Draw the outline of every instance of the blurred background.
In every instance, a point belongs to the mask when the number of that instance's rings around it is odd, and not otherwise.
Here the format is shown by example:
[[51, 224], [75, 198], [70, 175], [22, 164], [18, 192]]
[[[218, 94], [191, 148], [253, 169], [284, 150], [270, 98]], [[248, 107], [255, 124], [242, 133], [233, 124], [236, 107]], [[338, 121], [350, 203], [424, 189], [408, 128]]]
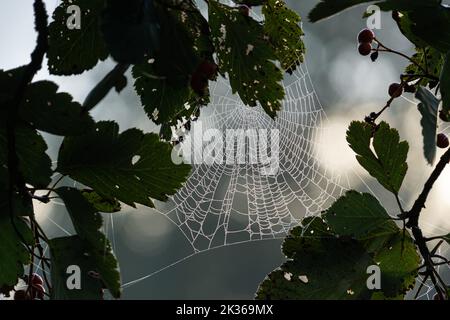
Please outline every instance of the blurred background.
[[[156, 210], [140, 207], [135, 209], [123, 206], [123, 211], [115, 215], [113, 221], [110, 216], [105, 216], [105, 231], [111, 240], [121, 268], [123, 284], [148, 276], [148, 277], [124, 288], [124, 299], [252, 299], [260, 283], [266, 275], [281, 264], [284, 258], [280, 250], [281, 240], [259, 241], [218, 248], [189, 257], [191, 248], [178, 228]], [[351, 120], [361, 120], [372, 111], [378, 111], [388, 99], [387, 89], [390, 83], [399, 81], [399, 75], [407, 65], [407, 61], [400, 57], [381, 54], [377, 62], [373, 63], [369, 58], [360, 56], [357, 51], [356, 35], [367, 24], [362, 17], [366, 7], [361, 6], [348, 10], [336, 17], [314, 24], [307, 22], [307, 14], [318, 1], [314, 0], [286, 0], [289, 6], [294, 9], [302, 16], [307, 50], [306, 65], [318, 96], [327, 116], [323, 124], [323, 133], [316, 145], [319, 163], [324, 169], [335, 172], [343, 177], [348, 185], [361, 191], [372, 190], [395, 215], [397, 211], [394, 198], [379, 188], [376, 182], [360, 169], [352, 152], [345, 141], [346, 129]], [[401, 198], [406, 207], [410, 206], [420, 191], [432, 168], [426, 163], [422, 154], [422, 141], [419, 122], [420, 116], [413, 95], [406, 95], [395, 102], [382, 118], [400, 131], [401, 137], [410, 143], [410, 151], [408, 159], [409, 171], [401, 192]], [[29, 56], [34, 47], [36, 36], [33, 23], [32, 0], [8, 0], [0, 2], [0, 45], [0, 69], [11, 69], [29, 62]], [[147, 132], [159, 130], [147, 118], [130, 81], [128, 87], [119, 95], [112, 91], [92, 113], [96, 120], [114, 120], [118, 122], [122, 131], [134, 126]], [[450, 232], [450, 221], [448, 217], [450, 180], [450, 169], [447, 168], [438, 181], [431, 195], [421, 223], [426, 234], [444, 234]], [[95, 85], [115, 64], [111, 61], [98, 64], [94, 69], [79, 76], [59, 77], [51, 76], [44, 67], [35, 79], [48, 79], [56, 82], [62, 91], [70, 92], [76, 101], [82, 101]], [[73, 231], [64, 208], [56, 203], [47, 205], [36, 204], [38, 219], [44, 224], [50, 236], [70, 235]], [[399, 32], [390, 15], [383, 13], [381, 17], [381, 29], [375, 31], [378, 38], [387, 46], [408, 54], [413, 52], [412, 44]], [[61, 138], [44, 134], [49, 146], [49, 154], [56, 159]], [[58, 4], [59, 0], [46, 0], [49, 14]], [[448, 129], [444, 124], [439, 131], [445, 133]], [[442, 270], [448, 280], [448, 270]]]

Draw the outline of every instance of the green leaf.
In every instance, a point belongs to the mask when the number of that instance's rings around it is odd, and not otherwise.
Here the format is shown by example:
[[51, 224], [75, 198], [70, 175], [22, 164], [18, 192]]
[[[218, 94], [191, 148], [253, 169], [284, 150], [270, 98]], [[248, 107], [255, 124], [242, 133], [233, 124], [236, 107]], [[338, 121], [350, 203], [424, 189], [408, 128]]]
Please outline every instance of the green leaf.
[[194, 7], [189, 7], [193, 12], [188, 15], [178, 11], [169, 10], [163, 6], [156, 6], [161, 27], [161, 39], [159, 48], [152, 57], [154, 60], [153, 67], [157, 76], [166, 78], [171, 81], [180, 82], [184, 81], [187, 86], [189, 82], [189, 77], [195, 70], [201, 61], [200, 53], [206, 49], [202, 46], [196, 47], [199, 41], [205, 41], [204, 26], [200, 31], [200, 26], [204, 23], [198, 19], [198, 10]]
[[102, 280], [111, 293], [115, 298], [119, 298], [121, 294], [120, 280], [120, 276], [116, 259], [112, 253], [111, 246], [104, 234], [99, 231], [102, 226], [102, 217], [97, 211], [86, 199], [80, 191], [76, 189], [63, 187], [56, 190], [56, 192], [64, 202], [67, 210], [70, 216], [75, 229], [82, 243], [82, 250], [89, 254], [89, 259], [95, 268], [95, 272], [99, 273]]
[[[39, 130], [58, 135], [75, 135], [83, 133], [94, 127], [94, 122], [88, 113], [82, 113], [81, 105], [76, 102], [72, 101], [72, 97], [66, 93], [57, 93], [58, 87], [55, 83], [48, 81], [39, 81], [28, 85], [22, 103], [19, 108], [19, 118], [31, 124], [35, 128]], [[14, 98], [13, 96], [20, 82], [24, 68], [20, 67], [12, 70], [6, 71], [0, 70], [0, 102], [1, 106], [0, 113], [6, 112], [6, 105]], [[2, 116], [6, 118], [6, 114]]]
[[145, 134], [137, 129], [130, 129], [120, 134], [118, 125], [113, 122], [99, 122], [95, 130], [81, 136], [66, 138], [61, 147], [58, 159], [58, 171], [71, 177], [89, 187], [101, 195], [116, 199], [132, 206], [136, 203], [152, 206], [151, 198], [164, 200], [182, 186], [190, 171], [190, 166], [182, 164], [177, 166], [171, 160], [171, 148], [169, 144], [161, 142], [156, 134]]
[[196, 6], [185, 2], [186, 11], [172, 11], [158, 7], [161, 22], [162, 34], [160, 47], [153, 58], [144, 63], [134, 66], [133, 73], [135, 80], [135, 88], [148, 115], [155, 123], [170, 126], [174, 126], [181, 117], [189, 118], [196, 109], [209, 103], [209, 93], [206, 89], [204, 96], [199, 96], [191, 89], [189, 79], [202, 61], [214, 61], [213, 56], [214, 49], [210, 37], [209, 25]]
[[448, 26], [450, 22], [450, 8], [442, 6], [438, 0], [434, 1], [430, 1], [420, 0], [425, 2], [425, 4], [420, 5], [411, 10], [409, 16], [412, 22], [411, 31], [430, 46], [445, 54], [450, 50], [450, 30]]
[[160, 37], [160, 28], [153, 1], [131, 0], [125, 2], [116, 0], [106, 0], [106, 7], [102, 14], [101, 25], [100, 27], [109, 51], [114, 59], [118, 62], [132, 64], [142, 63], [147, 55], [151, 54], [159, 47]]
[[334, 0], [320, 0], [322, 1], [315, 6], [310, 12], [308, 17], [311, 22], [316, 22], [323, 19], [327, 18], [340, 12], [351, 7], [364, 3], [373, 2], [373, 0], [342, 0], [338, 1]]
[[133, 76], [135, 79], [135, 87], [136, 91], [139, 95], [145, 111], [149, 117], [157, 124], [171, 123], [175, 119], [181, 119], [182, 116], [189, 117], [193, 111], [202, 105], [206, 105], [209, 100], [206, 98], [200, 98], [188, 87], [187, 83], [178, 81], [172, 81], [166, 78], [159, 78], [153, 75], [155, 71], [152, 64], [148, 63], [134, 66], [133, 71]]
[[74, 135], [80, 135], [93, 128], [95, 123], [88, 113], [84, 113], [79, 103], [72, 101], [72, 97], [66, 93], [57, 93], [58, 86], [52, 82], [48, 81], [41, 81], [30, 84], [27, 90], [24, 101], [19, 113], [20, 117], [33, 125], [36, 129], [57, 135], [65, 136]]
[[[56, 8], [53, 14], [54, 21], [49, 25], [49, 37], [48, 66], [51, 74], [60, 75], [67, 75], [80, 74], [87, 70], [92, 69], [98, 62], [107, 59], [108, 52], [99, 28], [101, 13], [104, 7], [104, 0], [63, 0], [61, 4]], [[81, 29], [71, 29], [67, 28], [67, 22], [70, 16], [67, 12], [67, 8], [72, 5], [77, 5], [81, 10]]]
[[[33, 235], [29, 227], [21, 218], [15, 217], [13, 225], [9, 215], [6, 211], [2, 211], [0, 215], [0, 287], [7, 286], [12, 286], [17, 284], [19, 277], [23, 276], [24, 272], [24, 267], [22, 266], [30, 263], [30, 254], [22, 242], [23, 239], [26, 245], [32, 246], [33, 242]], [[20, 237], [16, 231], [16, 229], [20, 233]]]
[[300, 16], [294, 11], [288, 8], [282, 0], [267, 0], [267, 3], [263, 6], [262, 11], [265, 17], [264, 30], [269, 39], [269, 41], [275, 51], [278, 61], [280, 61], [282, 68], [291, 74], [296, 69], [298, 65], [304, 61], [305, 47], [303, 40], [304, 33], [299, 24], [301, 21]]
[[365, 243], [366, 248], [371, 252], [381, 249], [393, 234], [398, 233], [399, 229], [375, 197], [370, 194], [350, 190], [345, 195], [340, 198], [325, 212], [324, 217], [328, 224], [334, 232], [341, 236], [349, 236]]
[[437, 121], [437, 117], [439, 104], [439, 100], [428, 90], [422, 87], [419, 87], [415, 97], [422, 102], [418, 104], [418, 109], [422, 116], [421, 122], [424, 147], [424, 153], [425, 157], [430, 165], [434, 163], [436, 152]]
[[326, 212], [324, 216], [331, 229], [341, 237], [351, 237], [359, 241], [369, 253], [373, 254], [374, 260], [381, 270], [381, 289], [384, 295], [390, 298], [404, 293], [414, 285], [420, 260], [415, 245], [408, 232], [403, 233], [393, 221], [377, 200], [371, 194], [362, 194], [355, 191], [348, 191], [345, 195], [336, 201]]
[[[397, 14], [393, 14], [393, 18], [396, 22], [398, 27], [402, 34], [416, 46], [417, 53], [413, 56], [414, 60], [418, 61], [417, 56], [421, 54], [427, 46], [427, 44], [412, 31], [413, 23], [410, 18], [410, 14], [406, 11], [398, 12], [397, 10]], [[411, 63], [410, 68], [416, 68], [417, 66]], [[413, 74], [421, 74], [415, 72]]]
[[[98, 268], [94, 259], [88, 254], [83, 241], [77, 236], [66, 237], [53, 239], [49, 242], [51, 257], [51, 281], [52, 283], [51, 298], [55, 300], [98, 300], [102, 299], [102, 294], [103, 284], [101, 280], [92, 276], [92, 271], [97, 272]], [[68, 267], [74, 265], [79, 266], [81, 273], [81, 277], [80, 281], [81, 285], [81, 290], [74, 289], [70, 290], [67, 287], [67, 281], [70, 274], [67, 273]]]
[[421, 260], [414, 243], [407, 231], [404, 236], [403, 233], [400, 229], [396, 234], [389, 239], [381, 249], [377, 251], [374, 257], [374, 261], [378, 264], [381, 270], [381, 289], [386, 297], [395, 297], [399, 294], [405, 294], [407, 290], [411, 290], [414, 286], [418, 268]]
[[[256, 298], [261, 300], [296, 299], [369, 299], [371, 294], [366, 285], [367, 276], [366, 272], [367, 266], [373, 264], [373, 260], [361, 245], [356, 241], [348, 239], [332, 237], [301, 236], [304, 232], [298, 227], [292, 230], [291, 234], [287, 237], [283, 246], [284, 251], [288, 253], [288, 261], [278, 269], [269, 274], [257, 291]], [[305, 234], [309, 233], [316, 230], [309, 228]]]
[[92, 190], [86, 189], [82, 190], [82, 194], [91, 204], [97, 211], [107, 213], [113, 213], [121, 211], [121, 204], [116, 199], [102, 196]]
[[[42, 187], [47, 187], [51, 180], [52, 171], [51, 168], [51, 161], [48, 155], [46, 154], [47, 146], [41, 135], [35, 130], [28, 125], [23, 123], [18, 123], [15, 130], [16, 150], [18, 158], [18, 169], [27, 183], [37, 188]], [[5, 125], [0, 126], [0, 163], [6, 166], [7, 162], [7, 134]]]
[[411, 75], [420, 75], [425, 72], [422, 70], [427, 70], [427, 73], [434, 77], [439, 78], [444, 61], [444, 56], [438, 51], [431, 47], [427, 47], [423, 48], [416, 48], [416, 53], [412, 57], [415, 63], [411, 63], [405, 70], [408, 75], [407, 81], [412, 81], [420, 79], [416, 84], [424, 87], [429, 86], [432, 90], [439, 82], [431, 80], [427, 77], [413, 76]]
[[400, 142], [398, 131], [390, 128], [386, 122], [381, 122], [373, 137], [373, 152], [371, 148], [372, 133], [373, 127], [366, 123], [355, 121], [351, 123], [347, 132], [347, 141], [352, 149], [357, 155], [356, 157], [359, 163], [381, 184], [388, 190], [394, 193], [398, 193], [408, 168], [406, 161], [409, 146], [406, 141]]
[[446, 120], [448, 123], [450, 120], [450, 52], [446, 55], [444, 64], [441, 72], [440, 79], [440, 88], [442, 99], [442, 118]]
[[280, 69], [272, 62], [278, 58], [270, 45], [264, 38], [264, 28], [261, 24], [249, 17], [242, 15], [238, 8], [232, 8], [213, 1], [209, 5], [209, 18], [213, 42], [216, 49], [221, 72], [228, 73], [233, 93], [237, 92], [244, 103], [251, 106], [256, 106], [258, 101], [269, 116], [275, 117], [277, 112], [281, 107], [281, 101], [284, 97], [284, 90], [281, 83], [283, 75]]

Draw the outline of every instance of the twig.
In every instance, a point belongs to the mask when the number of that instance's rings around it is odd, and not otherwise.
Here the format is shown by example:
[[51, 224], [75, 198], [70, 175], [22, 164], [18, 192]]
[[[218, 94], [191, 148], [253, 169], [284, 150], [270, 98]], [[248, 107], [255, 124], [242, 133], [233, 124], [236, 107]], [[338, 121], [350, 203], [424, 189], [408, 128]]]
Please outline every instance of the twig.
[[[442, 156], [439, 161], [432, 173], [426, 182], [421, 193], [413, 205], [410, 211], [405, 213], [404, 217], [409, 219], [407, 223], [407, 227], [411, 228], [415, 226], [417, 227], [420, 214], [423, 208], [425, 208], [425, 204], [428, 196], [434, 184], [450, 160], [450, 147]], [[424, 239], [425, 243], [426, 241], [425, 237]]]
[[17, 154], [15, 129], [18, 116], [19, 109], [24, 97], [28, 84], [31, 82], [35, 75], [41, 68], [44, 56], [48, 48], [48, 17], [45, 6], [42, 0], [35, 0], [34, 4], [35, 20], [35, 28], [38, 33], [37, 44], [31, 56], [31, 62], [25, 68], [23, 72], [19, 83], [12, 99], [7, 108], [6, 135], [7, 133], [7, 153], [8, 175], [8, 209], [11, 222], [15, 231], [25, 245], [27, 243], [15, 224], [15, 211], [14, 204], [15, 188], [17, 187], [20, 195], [23, 197], [28, 197], [24, 179], [18, 168], [19, 159]]

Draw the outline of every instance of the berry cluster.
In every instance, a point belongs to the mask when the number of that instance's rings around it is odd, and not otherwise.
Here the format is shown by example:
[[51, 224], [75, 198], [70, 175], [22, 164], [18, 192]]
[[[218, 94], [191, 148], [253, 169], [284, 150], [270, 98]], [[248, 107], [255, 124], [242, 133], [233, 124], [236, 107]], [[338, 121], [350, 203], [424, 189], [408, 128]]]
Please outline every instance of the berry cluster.
[[30, 278], [26, 277], [25, 281], [27, 285], [27, 290], [20, 289], [22, 290], [16, 290], [14, 296], [14, 300], [44, 300], [45, 292], [44, 283], [43, 285], [43, 280], [37, 273], [33, 273]]
[[375, 38], [375, 35], [373, 31], [369, 29], [364, 29], [358, 33], [358, 44], [359, 42], [358, 50], [361, 55], [365, 56], [369, 55], [372, 51], [372, 43]]

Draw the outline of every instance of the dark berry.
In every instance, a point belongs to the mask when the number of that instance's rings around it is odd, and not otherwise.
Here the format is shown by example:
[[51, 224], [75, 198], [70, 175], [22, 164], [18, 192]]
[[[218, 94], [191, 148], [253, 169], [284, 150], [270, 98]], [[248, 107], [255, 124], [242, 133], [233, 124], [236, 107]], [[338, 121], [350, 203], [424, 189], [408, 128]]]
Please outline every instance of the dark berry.
[[209, 60], [204, 60], [198, 67], [196, 72], [203, 74], [205, 77], [211, 80], [214, 80], [218, 70], [218, 66], [213, 62], [207, 61]]
[[366, 42], [367, 43], [360, 43], [358, 47], [358, 50], [361, 55], [366, 56], [370, 54], [372, 50], [372, 48], [371, 44]]
[[374, 32], [372, 30], [368, 29], [364, 29], [358, 33], [358, 42], [361, 43], [370, 43], [374, 40], [375, 36]]
[[41, 285], [37, 284], [32, 286], [30, 291], [31, 295], [33, 298], [34, 299], [36, 298], [42, 300], [44, 299], [45, 288]]
[[389, 88], [388, 92], [391, 97], [396, 98], [401, 96], [403, 92], [403, 89], [401, 84], [396, 83], [392, 83], [389, 87]]
[[448, 137], [444, 134], [443, 133], [439, 133], [437, 136], [437, 140], [436, 145], [440, 148], [447, 148], [450, 144]]
[[196, 72], [192, 75], [191, 79], [190, 84], [193, 91], [202, 97], [205, 93], [206, 89], [208, 85], [208, 80], [203, 73]]
[[28, 300], [28, 297], [25, 290], [17, 290], [14, 295], [14, 300]]

